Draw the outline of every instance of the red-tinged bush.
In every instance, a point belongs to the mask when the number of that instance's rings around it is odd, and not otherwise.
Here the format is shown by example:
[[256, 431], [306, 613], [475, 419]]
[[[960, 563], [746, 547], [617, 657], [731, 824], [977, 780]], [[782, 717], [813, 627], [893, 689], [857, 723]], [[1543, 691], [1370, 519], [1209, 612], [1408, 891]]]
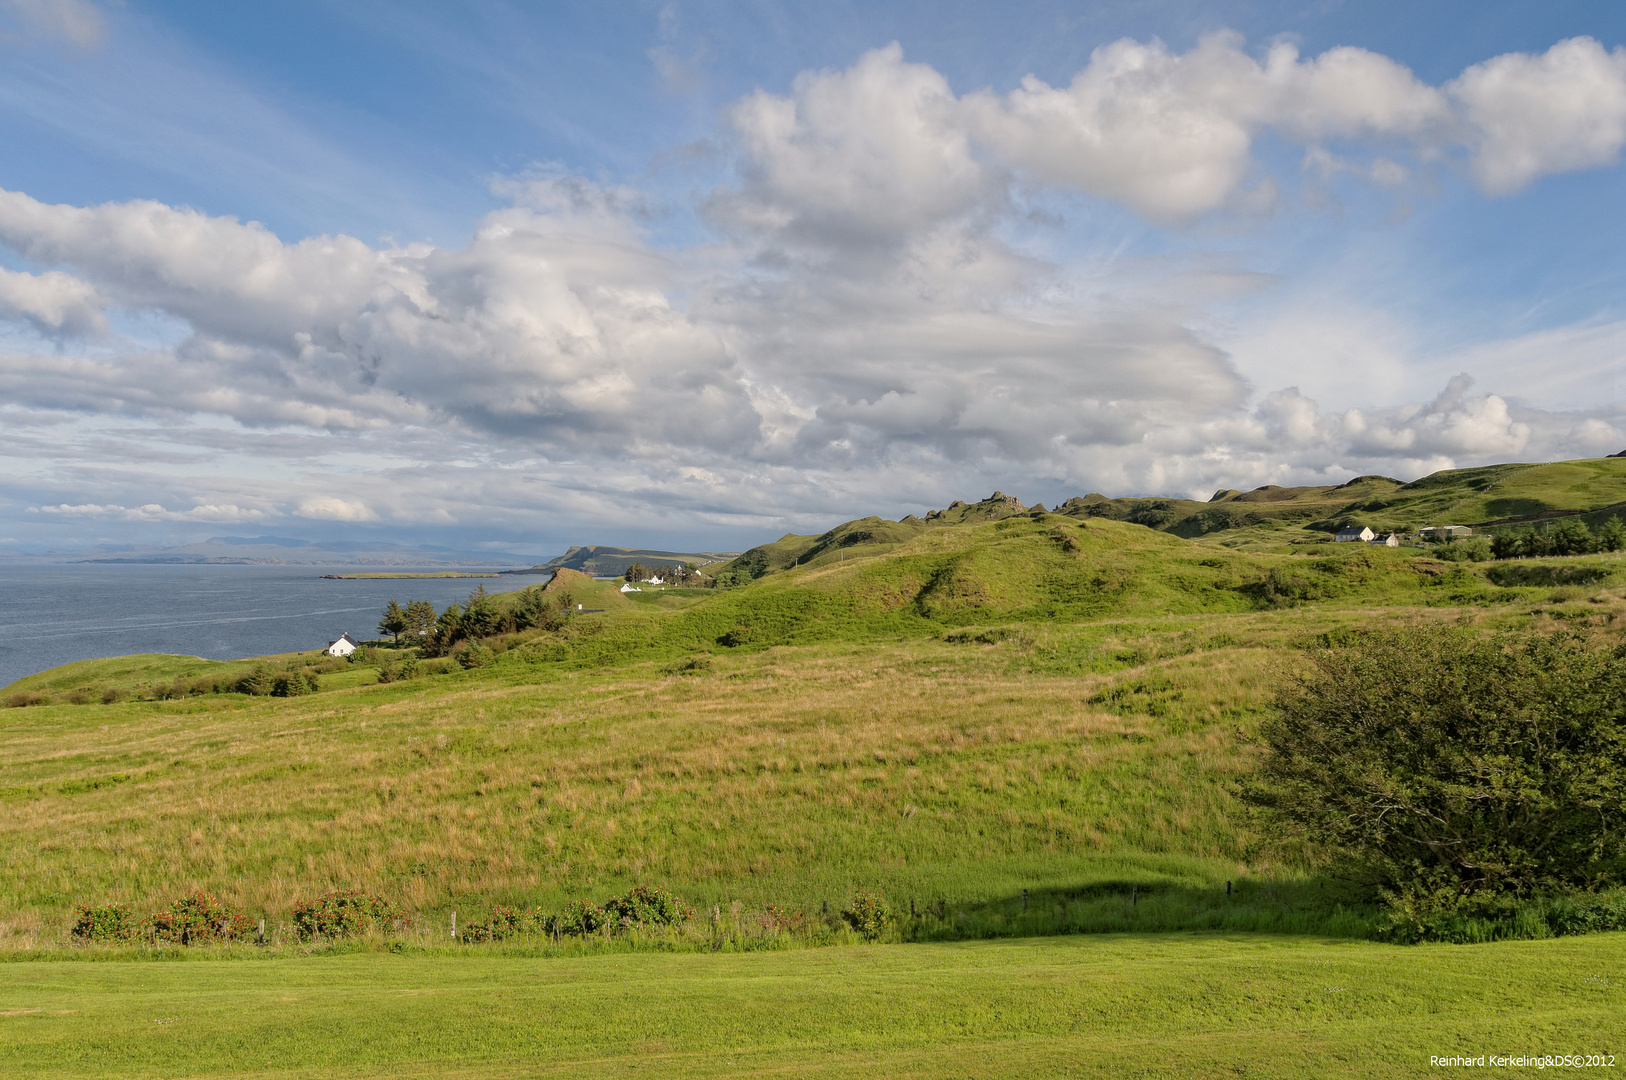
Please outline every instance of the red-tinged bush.
[[854, 895], [844, 916], [851, 926], [870, 940], [878, 939], [894, 919], [894, 913], [887, 901], [879, 893], [860, 891]]
[[665, 888], [657, 886], [636, 885], [624, 896], [612, 896], [604, 904], [604, 913], [611, 922], [625, 926], [636, 924], [653, 925], [671, 925], [685, 918], [685, 911], [681, 901]]
[[499, 906], [494, 908], [489, 919], [481, 923], [469, 923], [462, 928], [461, 933], [464, 941], [469, 942], [506, 940], [533, 930], [535, 925], [532, 919], [512, 908]]
[[562, 917], [559, 921], [559, 929], [565, 933], [583, 935], [597, 932], [607, 924], [607, 914], [604, 908], [584, 898], [573, 901], [568, 904]]
[[128, 905], [112, 904], [103, 906], [77, 905], [77, 919], [71, 930], [73, 938], [91, 942], [115, 942], [131, 940], [139, 927]]
[[175, 942], [188, 945], [219, 941], [241, 940], [249, 936], [253, 923], [245, 912], [204, 892], [196, 892], [174, 901], [168, 909], [152, 914], [145, 922], [156, 940]]
[[363, 934], [376, 924], [410, 924], [410, 918], [397, 912], [387, 900], [356, 890], [334, 890], [306, 904], [297, 905], [292, 913], [295, 929], [299, 937], [307, 940], [316, 936], [334, 938]]

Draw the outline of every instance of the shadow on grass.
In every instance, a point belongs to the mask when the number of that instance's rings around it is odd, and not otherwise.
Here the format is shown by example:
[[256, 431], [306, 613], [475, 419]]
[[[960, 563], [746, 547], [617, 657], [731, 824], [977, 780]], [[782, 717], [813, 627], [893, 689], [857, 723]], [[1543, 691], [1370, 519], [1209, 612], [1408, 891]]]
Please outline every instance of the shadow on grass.
[[913, 910], [900, 913], [900, 932], [904, 941], [945, 941], [1090, 933], [1196, 931], [1267, 932], [1349, 938], [1372, 938], [1380, 925], [1381, 911], [1341, 882], [1319, 879], [1289, 882], [1247, 879], [1212, 888], [1123, 881], [1097, 882], [1074, 888], [1045, 888], [977, 903], [913, 900]]

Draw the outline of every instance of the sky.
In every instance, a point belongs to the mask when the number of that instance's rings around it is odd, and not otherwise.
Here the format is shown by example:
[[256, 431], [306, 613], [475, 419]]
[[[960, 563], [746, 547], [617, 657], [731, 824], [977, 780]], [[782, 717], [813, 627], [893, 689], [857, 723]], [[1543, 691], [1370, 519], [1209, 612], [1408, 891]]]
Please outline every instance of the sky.
[[0, 0], [0, 553], [186, 543], [217, 535], [394, 540], [553, 554], [573, 543], [730, 550], [872, 514], [895, 518], [1000, 491], [1049, 505], [1080, 494], [1208, 496], [1220, 488], [1337, 483], [1374, 472], [1409, 481], [1442, 468], [1599, 456], [1626, 450], [1626, 5], [1566, 2], [1113, 1], [543, 3], [285, 0], [274, 5], [148, 0]]

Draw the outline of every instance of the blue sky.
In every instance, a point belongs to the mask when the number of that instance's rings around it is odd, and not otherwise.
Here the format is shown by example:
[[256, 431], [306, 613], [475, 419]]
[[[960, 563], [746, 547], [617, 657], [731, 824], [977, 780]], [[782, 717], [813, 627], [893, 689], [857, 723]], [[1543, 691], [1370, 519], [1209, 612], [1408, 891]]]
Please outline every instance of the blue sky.
[[0, 550], [189, 541], [213, 534], [362, 535], [550, 551], [584, 542], [735, 547], [873, 512], [896, 517], [998, 489], [1047, 502], [1086, 492], [1182, 494], [1519, 460], [1591, 456], [1626, 448], [1625, 218], [1626, 8], [1592, 3], [657, 4], [189, 3], [0, 0], [0, 533]]

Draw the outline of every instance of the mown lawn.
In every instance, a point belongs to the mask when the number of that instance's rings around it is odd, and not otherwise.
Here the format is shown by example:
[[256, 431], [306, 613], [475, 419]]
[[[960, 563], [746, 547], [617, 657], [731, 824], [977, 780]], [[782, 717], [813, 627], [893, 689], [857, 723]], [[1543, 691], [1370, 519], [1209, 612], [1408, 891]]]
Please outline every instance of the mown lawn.
[[1252, 935], [1230, 937], [1172, 934], [837, 948], [739, 955], [636, 954], [569, 959], [377, 954], [252, 961], [10, 963], [0, 968], [0, 1074], [15, 1077], [498, 1077], [559, 1075], [965, 1077], [976, 1076], [1395, 1077], [1431, 1074], [1430, 1054], [1613, 1053], [1626, 1065], [1626, 934], [1474, 946], [1398, 946]]

